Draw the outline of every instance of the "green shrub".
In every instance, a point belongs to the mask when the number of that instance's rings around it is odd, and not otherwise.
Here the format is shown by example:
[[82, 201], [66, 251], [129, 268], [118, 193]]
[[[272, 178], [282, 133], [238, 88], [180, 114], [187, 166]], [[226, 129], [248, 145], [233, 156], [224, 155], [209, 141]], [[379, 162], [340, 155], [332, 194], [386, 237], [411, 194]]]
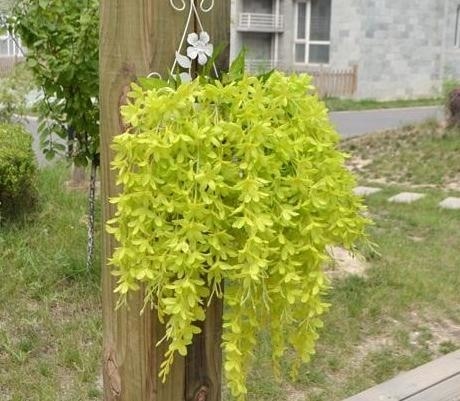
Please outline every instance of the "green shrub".
[[448, 100], [451, 92], [455, 89], [459, 88], [460, 86], [460, 81], [456, 79], [452, 78], [451, 78], [444, 81], [442, 87], [442, 94], [446, 104], [448, 103]]
[[36, 194], [34, 182], [37, 167], [34, 154], [32, 148], [32, 138], [20, 125], [2, 124], [0, 126], [0, 221], [5, 218], [16, 216], [34, 205], [36, 198]]

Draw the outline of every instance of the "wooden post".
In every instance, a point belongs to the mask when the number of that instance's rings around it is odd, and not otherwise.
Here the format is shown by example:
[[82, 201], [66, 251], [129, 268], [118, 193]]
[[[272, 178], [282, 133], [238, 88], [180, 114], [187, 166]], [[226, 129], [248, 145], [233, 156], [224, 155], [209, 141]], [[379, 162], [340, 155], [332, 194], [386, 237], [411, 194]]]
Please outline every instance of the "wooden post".
[[[166, 345], [155, 348], [165, 329], [158, 322], [153, 312], [139, 313], [143, 305], [143, 295], [140, 291], [129, 297], [128, 306], [115, 310], [117, 296], [113, 292], [115, 282], [106, 263], [116, 244], [111, 236], [103, 234], [102, 294], [103, 310], [103, 357], [104, 401], [220, 401], [221, 385], [221, 360], [220, 337], [222, 309], [222, 302], [213, 302], [207, 313], [207, 319], [202, 326], [204, 332], [196, 338], [186, 359], [177, 356], [173, 369], [166, 384], [162, 384], [158, 378], [158, 371]], [[187, 12], [180, 12], [172, 8], [169, 0], [101, 0], [100, 90], [101, 118], [101, 174], [104, 224], [114, 213], [113, 206], [106, 201], [118, 192], [110, 166], [112, 155], [110, 148], [113, 136], [123, 132], [123, 125], [119, 113], [120, 106], [125, 103], [130, 84], [139, 76], [144, 76], [151, 72], [157, 72], [165, 76], [172, 63], [186, 22]], [[205, 30], [209, 33], [214, 45], [229, 41], [230, 1], [216, 1], [213, 10], [201, 16]], [[228, 59], [228, 53], [221, 58], [219, 65], [223, 67]], [[192, 22], [190, 30], [196, 28], [196, 22]], [[182, 0], [175, 0], [176, 5], [180, 5]]]

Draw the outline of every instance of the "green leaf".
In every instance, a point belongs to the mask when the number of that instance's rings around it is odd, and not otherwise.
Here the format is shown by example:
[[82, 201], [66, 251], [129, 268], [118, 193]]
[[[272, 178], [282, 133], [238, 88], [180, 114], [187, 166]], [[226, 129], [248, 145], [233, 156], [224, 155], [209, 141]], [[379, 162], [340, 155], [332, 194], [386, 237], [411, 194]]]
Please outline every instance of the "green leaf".
[[266, 82], [276, 70], [274, 69], [271, 70], [265, 73], [258, 75], [258, 79], [262, 82]]
[[217, 60], [228, 47], [228, 43], [220, 42], [214, 49], [212, 56], [203, 67], [201, 75], [204, 76], [210, 76], [213, 71], [214, 66]]
[[165, 87], [169, 87], [170, 85], [168, 82], [159, 78], [153, 77], [138, 77], [137, 81], [142, 88], [146, 90], [159, 89]]
[[37, 66], [38, 64], [37, 60], [35, 58], [29, 57], [27, 59], [27, 63], [28, 67], [33, 68]]
[[243, 48], [238, 55], [233, 61], [230, 66], [229, 72], [227, 73], [225, 77], [226, 83], [239, 80], [244, 76], [245, 68], [245, 59], [247, 51], [246, 48]]

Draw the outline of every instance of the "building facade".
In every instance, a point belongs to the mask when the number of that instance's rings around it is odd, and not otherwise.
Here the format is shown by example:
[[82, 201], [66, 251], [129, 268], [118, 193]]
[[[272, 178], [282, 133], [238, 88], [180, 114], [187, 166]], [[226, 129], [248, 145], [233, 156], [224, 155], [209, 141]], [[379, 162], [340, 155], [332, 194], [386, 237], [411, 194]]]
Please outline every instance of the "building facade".
[[460, 80], [460, 0], [232, 0], [232, 21], [231, 52], [233, 58], [244, 46], [247, 50], [247, 65], [250, 70], [256, 72], [274, 68], [296, 72], [326, 70], [345, 70], [357, 65], [356, 86], [353, 97], [360, 98], [391, 99], [429, 97], [439, 94], [445, 81], [452, 79]]

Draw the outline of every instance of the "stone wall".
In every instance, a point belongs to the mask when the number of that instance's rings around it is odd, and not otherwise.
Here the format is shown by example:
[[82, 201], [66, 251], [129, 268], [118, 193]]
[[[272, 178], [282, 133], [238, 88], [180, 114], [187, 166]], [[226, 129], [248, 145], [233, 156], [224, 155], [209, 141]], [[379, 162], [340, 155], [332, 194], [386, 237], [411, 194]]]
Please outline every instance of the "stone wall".
[[[334, 69], [342, 69], [358, 65], [358, 84], [356, 98], [392, 99], [430, 97], [440, 93], [444, 81], [448, 79], [460, 79], [460, 49], [454, 46], [456, 10], [460, 0], [332, 0], [330, 62], [328, 67]], [[294, 65], [293, 58], [295, 19], [295, 0], [281, 0], [281, 12], [284, 16], [285, 24], [284, 31], [278, 35], [280, 68], [290, 71], [308, 70], [312, 67]], [[233, 40], [232, 44], [240, 48], [243, 42], [250, 48], [254, 48], [253, 55], [258, 57], [270, 55], [269, 44], [274, 42], [255, 33], [236, 34], [241, 39]], [[233, 0], [240, 11], [257, 12], [270, 12], [272, 6], [270, 0]], [[237, 53], [232, 48], [232, 55]]]
[[330, 65], [336, 68], [347, 68], [359, 64], [361, 57], [361, 33], [364, 29], [363, 28], [364, 19], [362, 17], [362, 13], [361, 6], [362, 0], [350, 0], [344, 1], [336, 0], [332, 0], [331, 23], [331, 42]]
[[443, 1], [423, 0], [407, 0], [403, 1], [381, 0], [366, 0], [363, 12], [367, 17], [363, 20], [361, 34], [361, 54], [359, 66], [358, 97], [370, 97], [383, 99], [429, 97], [437, 94], [440, 86], [441, 72], [442, 37], [444, 21], [444, 12]]
[[330, 67], [343, 68], [354, 64], [358, 65], [358, 83], [357, 98], [389, 99], [431, 97], [439, 95], [444, 80], [453, 78], [460, 79], [460, 49], [454, 47], [456, 8], [460, 2], [456, 0], [349, 0], [345, 1], [333, 0], [331, 40], [331, 58]]

